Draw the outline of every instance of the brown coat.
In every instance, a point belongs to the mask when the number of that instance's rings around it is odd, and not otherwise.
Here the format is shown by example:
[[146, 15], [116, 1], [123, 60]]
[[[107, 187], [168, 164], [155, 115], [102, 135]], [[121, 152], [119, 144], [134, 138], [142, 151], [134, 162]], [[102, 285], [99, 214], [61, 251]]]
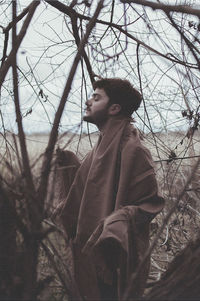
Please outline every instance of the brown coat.
[[[94, 148], [88, 155], [80, 167], [66, 199], [63, 204], [61, 218], [65, 229], [69, 237], [73, 239], [74, 244], [75, 277], [81, 294], [85, 299], [92, 300], [99, 300], [99, 295], [96, 276], [97, 272], [97, 264], [94, 251], [89, 256], [82, 251], [88, 240], [99, 225], [104, 219], [124, 206], [129, 206], [153, 216], [163, 208], [163, 199], [159, 196], [157, 184], [155, 177], [153, 165], [150, 153], [141, 143], [137, 130], [130, 123], [130, 118], [125, 118], [113, 117], [109, 121], [103, 134]], [[148, 246], [148, 229], [149, 219], [144, 224], [141, 234], [144, 239], [144, 245]], [[134, 253], [127, 255], [134, 260]]]

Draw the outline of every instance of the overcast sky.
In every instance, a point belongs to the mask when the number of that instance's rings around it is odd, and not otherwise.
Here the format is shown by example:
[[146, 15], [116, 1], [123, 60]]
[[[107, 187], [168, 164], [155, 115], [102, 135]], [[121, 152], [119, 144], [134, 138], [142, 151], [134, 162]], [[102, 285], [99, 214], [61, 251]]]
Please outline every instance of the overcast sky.
[[[18, 53], [18, 60], [20, 83], [20, 96], [23, 121], [26, 132], [45, 132], [50, 130], [58, 104], [64, 88], [76, 51], [76, 46], [70, 32], [71, 28], [70, 20], [57, 10], [42, 1], [36, 12]], [[192, 103], [196, 107], [194, 91], [190, 89], [191, 83], [186, 79], [184, 68], [158, 56], [140, 46], [140, 68], [144, 97], [149, 114], [151, 126], [157, 131], [175, 129], [181, 129], [185, 123], [180, 113], [186, 107], [181, 86], [183, 86], [186, 96], [194, 99]], [[100, 76], [115, 77], [121, 77], [129, 79], [136, 88], [140, 89], [137, 70], [136, 43], [130, 40], [126, 49], [124, 35], [120, 36], [120, 45], [112, 44], [114, 40], [114, 33], [103, 36], [106, 27], [98, 25], [92, 34], [91, 40], [96, 35], [97, 41], [103, 35], [102, 45], [104, 53], [104, 58], [98, 53], [100, 44], [95, 45], [96, 49], [92, 52], [86, 47], [90, 57], [93, 70]], [[153, 12], [148, 8], [144, 14], [143, 9], [137, 5], [137, 13], [130, 9], [126, 16], [128, 22], [135, 22], [129, 30], [132, 35], [164, 54], [172, 54], [181, 59], [181, 50], [184, 46], [180, 41], [179, 37], [162, 12], [158, 11]], [[83, 79], [83, 73], [79, 65], [68, 101], [63, 116], [60, 130], [65, 131], [71, 129], [75, 130], [81, 121], [81, 114], [87, 95], [93, 92], [86, 69], [84, 73], [87, 92], [81, 86]], [[11, 72], [9, 72], [2, 90], [1, 103], [1, 110], [4, 117], [5, 128], [13, 131], [17, 131], [12, 98], [12, 91]], [[1, 1], [0, 8], [0, 24], [5, 27], [11, 20], [11, 8], [10, 1]], [[149, 127], [149, 121], [146, 115], [144, 105], [138, 112], [139, 116], [135, 116], [139, 127], [144, 129], [143, 122], [147, 124], [146, 131]], [[123, 6], [118, 3], [115, 9], [113, 22], [120, 24], [123, 22]], [[19, 12], [31, 2], [27, 0], [19, 0], [18, 5]], [[100, 18], [109, 21], [109, 15], [104, 8]], [[0, 36], [1, 49], [3, 49], [4, 36], [2, 32]], [[188, 16], [189, 21], [197, 22], [196, 17]], [[185, 51], [188, 61], [194, 62], [191, 56]], [[176, 1], [170, 0], [168, 4], [183, 3], [183, 1]], [[114, 52], [120, 52], [119, 56], [111, 59]], [[99, 1], [93, 1], [93, 9]], [[22, 21], [18, 25], [18, 31], [21, 29]], [[197, 87], [197, 80], [193, 77], [194, 83]], [[66, 4], [72, 1], [61, 1]], [[124, 46], [124, 54], [120, 54]], [[83, 13], [80, 5], [79, 12]], [[195, 29], [192, 35], [196, 34]]]

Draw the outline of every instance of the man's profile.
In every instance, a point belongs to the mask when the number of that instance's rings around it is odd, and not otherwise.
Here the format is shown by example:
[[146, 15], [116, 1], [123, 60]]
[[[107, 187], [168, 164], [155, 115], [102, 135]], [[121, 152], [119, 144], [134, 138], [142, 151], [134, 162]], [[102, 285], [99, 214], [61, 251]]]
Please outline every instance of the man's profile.
[[[163, 199], [159, 195], [152, 159], [150, 153], [141, 143], [138, 132], [132, 124], [132, 114], [139, 108], [142, 98], [139, 92], [131, 85], [129, 81], [117, 78], [107, 78], [96, 81], [93, 86], [94, 90], [92, 97], [86, 101], [86, 110], [83, 120], [96, 125], [100, 132], [98, 142], [81, 164], [77, 171], [69, 191], [62, 204], [62, 209], [60, 215], [64, 228], [68, 236], [72, 240], [75, 277], [80, 296], [84, 300], [120, 300], [124, 293], [129, 279], [141, 261], [149, 243], [149, 224], [156, 214], [162, 210], [164, 203]], [[138, 296], [142, 294], [148, 274], [149, 262], [147, 263], [139, 276], [140, 281], [137, 287]]]

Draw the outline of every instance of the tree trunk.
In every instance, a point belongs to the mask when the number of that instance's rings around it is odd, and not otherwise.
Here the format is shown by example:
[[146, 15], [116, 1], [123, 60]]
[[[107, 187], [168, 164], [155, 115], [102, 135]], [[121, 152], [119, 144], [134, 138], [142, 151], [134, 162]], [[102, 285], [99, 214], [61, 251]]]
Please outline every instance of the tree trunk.
[[184, 300], [185, 301], [200, 300], [200, 237], [194, 242], [190, 242], [186, 248], [184, 248], [182, 252], [174, 258], [169, 267], [161, 279], [142, 300], [150, 300], [154, 301], [159, 300], [159, 301], [163, 300], [172, 300], [170, 301]]

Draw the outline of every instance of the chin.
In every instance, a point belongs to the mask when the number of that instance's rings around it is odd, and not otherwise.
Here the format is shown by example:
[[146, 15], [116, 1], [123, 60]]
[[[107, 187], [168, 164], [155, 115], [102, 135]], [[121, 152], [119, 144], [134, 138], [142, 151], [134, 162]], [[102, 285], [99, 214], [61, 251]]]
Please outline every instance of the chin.
[[92, 117], [88, 115], [84, 115], [86, 116], [83, 116], [83, 120], [90, 123], [94, 123], [94, 121]]

